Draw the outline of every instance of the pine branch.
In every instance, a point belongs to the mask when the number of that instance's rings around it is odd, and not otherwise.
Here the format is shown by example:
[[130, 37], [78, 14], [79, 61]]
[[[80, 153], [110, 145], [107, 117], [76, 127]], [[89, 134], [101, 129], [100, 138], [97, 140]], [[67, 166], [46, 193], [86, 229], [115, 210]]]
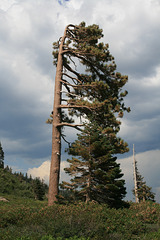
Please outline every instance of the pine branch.
[[74, 88], [80, 88], [91, 87], [95, 87], [91, 84], [83, 85], [75, 85], [71, 84], [66, 80], [62, 79], [64, 80], [60, 80], [60, 82], [64, 83], [64, 85], [68, 85]]
[[93, 54], [85, 52], [80, 51], [78, 52], [79, 51], [74, 51], [74, 49], [68, 47], [68, 48], [63, 50], [62, 53], [62, 54], [71, 53], [75, 53], [73, 54], [77, 53], [76, 54], [78, 53], [80, 55], [85, 56], [83, 55], [88, 56], [95, 56]]
[[[101, 77], [101, 75], [98, 70], [94, 67], [92, 62], [84, 57], [83, 56], [85, 55], [94, 56], [94, 55], [86, 53], [81, 52], [77, 52], [71, 49], [66, 49], [68, 50], [63, 50], [62, 54], [69, 53], [74, 54], [72, 55], [84, 61], [89, 64], [91, 68], [95, 71], [98, 76]], [[78, 75], [78, 73], [74, 71], [74, 70], [70, 68], [70, 66], [66, 64], [67, 66], [67, 67], [65, 66], [68, 70], [72, 72], [78, 76], [77, 73]]]
[[[80, 55], [82, 54], [74, 51], [72, 52], [75, 57], [76, 55], [76, 57], [81, 59], [90, 65], [90, 66], [96, 73], [100, 78], [101, 76], [101, 75], [98, 71], [93, 65], [93, 63], [89, 60], [82, 56]], [[77, 55], [77, 53], [78, 53], [78, 54]], [[92, 55], [91, 54], [91, 56], [92, 56]]]
[[[67, 28], [66, 26], [67, 30], [74, 31], [77, 29], [79, 29], [79, 27], [75, 25], [71, 24], [69, 24], [68, 26], [67, 24]], [[69, 27], [73, 27], [75, 29], [71, 30], [73, 29], [69, 29]]]
[[68, 93], [70, 93], [70, 88], [67, 86], [70, 85], [65, 82], [66, 81], [60, 80], [60, 82], [64, 83], [65, 88], [67, 89]]
[[71, 84], [67, 81], [63, 79], [64, 80], [60, 80], [60, 82], [64, 83], [64, 85], [66, 85], [70, 86], [74, 88], [77, 88], [79, 86]]
[[66, 63], [64, 63], [64, 67], [69, 71], [73, 73], [78, 77], [79, 77], [80, 80], [81, 78], [80, 74], [75, 71]]
[[[72, 127], [80, 131], [82, 131], [82, 129], [78, 127], [82, 127], [85, 125], [81, 124], [72, 124], [65, 122], [63, 122], [59, 124], [58, 123], [57, 127], [61, 127], [65, 126]], [[65, 140], [63, 135], [61, 135], [64, 141], [68, 143], [67, 140]]]
[[74, 94], [69, 92], [61, 91], [61, 93], [65, 93], [70, 95], [75, 96], [79, 98], [79, 95]]
[[71, 143], [69, 142], [65, 139], [65, 135], [63, 134], [61, 134], [62, 139], [67, 143], [68, 143], [68, 144], [70, 148]]
[[71, 79], [72, 79], [73, 83], [75, 79], [76, 81], [81, 83], [82, 85], [82, 82], [78, 79], [71, 76], [65, 73], [62, 73], [62, 75], [64, 75]]
[[93, 110], [93, 108], [83, 105], [59, 105], [59, 108], [86, 108], [90, 110], [90, 112], [92, 108]]
[[75, 39], [75, 35], [74, 34], [71, 30], [67, 29], [67, 35], [68, 33], [73, 37], [68, 36], [70, 40], [71, 38], [74, 39]]

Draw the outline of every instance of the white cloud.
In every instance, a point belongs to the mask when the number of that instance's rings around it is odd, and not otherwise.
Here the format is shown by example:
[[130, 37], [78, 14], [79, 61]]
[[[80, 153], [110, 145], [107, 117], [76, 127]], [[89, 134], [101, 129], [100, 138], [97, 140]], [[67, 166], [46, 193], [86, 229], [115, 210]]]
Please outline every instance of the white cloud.
[[15, 3], [17, 2], [14, 0], [0, 0], [0, 9], [4, 11], [6, 11]]
[[16, 56], [13, 63], [12, 62], [13, 70], [17, 83], [15, 82], [14, 88], [13, 91], [17, 92], [20, 96], [21, 98], [31, 96], [34, 102], [34, 99], [39, 99], [39, 101], [43, 101], [47, 102], [50, 98], [48, 91], [49, 88], [52, 89], [53, 85], [49, 76], [45, 75], [38, 71], [37, 71], [36, 67], [30, 64], [30, 58], [32, 62], [34, 57], [30, 53], [30, 57], [24, 55]]
[[28, 170], [27, 173], [27, 174], [32, 176], [33, 178], [40, 177], [38, 178], [43, 179], [47, 184], [49, 181], [49, 176], [50, 166], [50, 162], [49, 160], [44, 162], [43, 161], [42, 165], [41, 165], [37, 168], [33, 168]]
[[68, 2], [67, 5], [67, 6], [69, 9], [72, 8], [75, 10], [79, 10], [82, 6], [84, 1], [82, 0], [76, 1], [78, 0], [72, 0]]
[[[43, 161], [42, 165], [41, 165], [37, 168], [33, 168], [28, 170], [27, 173], [28, 175], [32, 174], [30, 175], [34, 178], [39, 177], [39, 178], [44, 180], [48, 185], [49, 181], [50, 167], [50, 162], [49, 160], [44, 162]], [[66, 175], [64, 169], [64, 168], [68, 166], [68, 162], [63, 161], [61, 162], [60, 177], [60, 182], [61, 182], [65, 180], [65, 181], [69, 181], [69, 176]]]

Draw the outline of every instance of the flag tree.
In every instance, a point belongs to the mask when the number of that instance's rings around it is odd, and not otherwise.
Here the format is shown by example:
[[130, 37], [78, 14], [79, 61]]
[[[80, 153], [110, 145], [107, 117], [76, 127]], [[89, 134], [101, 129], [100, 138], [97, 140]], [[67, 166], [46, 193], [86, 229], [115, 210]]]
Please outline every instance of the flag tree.
[[[92, 118], [99, 124], [103, 130], [103, 133], [109, 134], [113, 142], [120, 128], [120, 122], [116, 117], [123, 117], [123, 111], [129, 111], [129, 108], [126, 108], [123, 102], [123, 98], [127, 95], [127, 91], [122, 92], [122, 87], [126, 84], [128, 77], [116, 72], [116, 65], [114, 61], [114, 57], [110, 54], [108, 45], [98, 40], [103, 37], [102, 30], [99, 26], [94, 24], [90, 26], [86, 26], [84, 22], [83, 22], [78, 25], [68, 25], [65, 29], [63, 37], [53, 44], [54, 52], [53, 50], [54, 63], [56, 66], [55, 89], [54, 96], [54, 103], [52, 115], [52, 152], [50, 172], [48, 204], [51, 205], [57, 200], [59, 180], [60, 167], [61, 145], [62, 127], [67, 126], [79, 129], [84, 124], [82, 123], [75, 124], [73, 120], [68, 116], [79, 117], [90, 122]], [[124, 152], [128, 150], [125, 142], [119, 141], [120, 145]]]

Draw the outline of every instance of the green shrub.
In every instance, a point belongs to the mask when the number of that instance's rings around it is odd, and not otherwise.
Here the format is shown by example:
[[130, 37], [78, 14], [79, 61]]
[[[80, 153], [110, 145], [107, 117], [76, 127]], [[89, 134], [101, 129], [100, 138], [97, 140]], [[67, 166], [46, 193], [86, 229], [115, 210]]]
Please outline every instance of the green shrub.
[[149, 239], [148, 236], [155, 236], [155, 239], [159, 237], [160, 233], [158, 232], [159, 228], [160, 205], [158, 204], [147, 202], [143, 204], [131, 204], [130, 208], [116, 209], [111, 209], [104, 205], [93, 203], [86, 204], [84, 203], [78, 203], [74, 205], [61, 205], [57, 204], [48, 208], [47, 203], [39, 201], [16, 198], [14, 198], [14, 201], [0, 203], [1, 210], [0, 217], [0, 239], [5, 240], [15, 239], [20, 240], [93, 240], [103, 240], [107, 239], [110, 240], [145, 239]]

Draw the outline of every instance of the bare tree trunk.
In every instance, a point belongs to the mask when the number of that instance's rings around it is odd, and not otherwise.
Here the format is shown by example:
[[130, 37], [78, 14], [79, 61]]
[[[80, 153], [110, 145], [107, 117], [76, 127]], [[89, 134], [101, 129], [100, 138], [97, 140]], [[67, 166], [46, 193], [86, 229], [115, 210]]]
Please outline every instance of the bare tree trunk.
[[52, 154], [51, 159], [50, 174], [49, 185], [48, 204], [49, 206], [54, 204], [54, 200], [55, 202], [57, 200], [56, 196], [58, 195], [59, 187], [60, 164], [61, 152], [61, 128], [57, 126], [61, 123], [61, 108], [59, 107], [61, 104], [61, 94], [62, 84], [60, 80], [62, 79], [63, 65], [63, 58], [62, 54], [64, 41], [65, 41], [66, 33], [67, 28], [66, 27], [64, 34], [64, 35], [61, 40], [61, 43], [59, 48], [59, 52], [57, 66], [55, 81], [54, 101], [53, 112], [52, 134]]
[[136, 167], [136, 163], [134, 153], [135, 155], [134, 148], [134, 143], [133, 146], [133, 160], [134, 174], [134, 181], [135, 189], [134, 187], [135, 193], [135, 197], [136, 203], [139, 203], [138, 193], [137, 189], [138, 191], [137, 184], [137, 178]]

